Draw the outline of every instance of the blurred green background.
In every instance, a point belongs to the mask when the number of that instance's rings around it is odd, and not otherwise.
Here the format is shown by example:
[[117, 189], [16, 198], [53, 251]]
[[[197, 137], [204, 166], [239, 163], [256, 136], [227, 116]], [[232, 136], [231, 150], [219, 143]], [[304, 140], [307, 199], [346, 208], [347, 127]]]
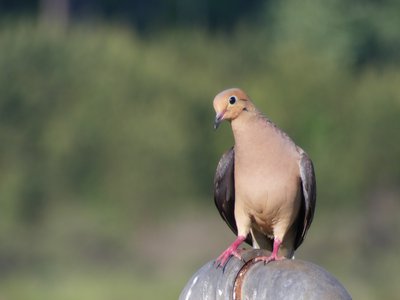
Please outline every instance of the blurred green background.
[[212, 192], [214, 171], [220, 155], [234, 143], [227, 123], [214, 133], [212, 99], [222, 89], [235, 86], [243, 88], [260, 108], [310, 154], [315, 164], [318, 184], [318, 200], [314, 223], [296, 257], [317, 263], [335, 275], [356, 299], [398, 299], [400, 271], [400, 186], [400, 1], [348, 1], [286, 0], [150, 1], [32, 0], [18, 1], [0, 1], [0, 300], [51, 299], [65, 300], [94, 299], [176, 299], [191, 275], [201, 266], [221, 253], [234, 238], [214, 207]]

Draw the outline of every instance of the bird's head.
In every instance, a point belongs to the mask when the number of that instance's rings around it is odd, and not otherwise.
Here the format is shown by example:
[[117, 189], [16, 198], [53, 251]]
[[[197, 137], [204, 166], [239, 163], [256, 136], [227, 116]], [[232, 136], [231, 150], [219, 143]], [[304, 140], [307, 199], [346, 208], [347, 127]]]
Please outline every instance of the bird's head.
[[244, 110], [247, 110], [250, 104], [249, 97], [241, 90], [237, 88], [232, 88], [223, 91], [216, 95], [213, 101], [213, 104], [216, 114], [214, 125], [214, 129], [217, 129], [220, 124], [223, 120], [231, 121], [238, 117]]

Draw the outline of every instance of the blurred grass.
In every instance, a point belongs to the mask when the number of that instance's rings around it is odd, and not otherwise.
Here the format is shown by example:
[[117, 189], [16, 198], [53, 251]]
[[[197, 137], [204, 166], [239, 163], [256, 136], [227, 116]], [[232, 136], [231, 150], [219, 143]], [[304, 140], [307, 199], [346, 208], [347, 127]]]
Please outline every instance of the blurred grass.
[[18, 300], [27, 299], [58, 299], [62, 300], [73, 299], [158, 299], [177, 299], [176, 291], [182, 287], [175, 280], [166, 280], [165, 278], [157, 284], [156, 289], [154, 283], [154, 278], [144, 278], [141, 276], [132, 276], [132, 272], [121, 270], [116, 271], [104, 270], [98, 270], [82, 273], [77, 273], [71, 272], [62, 275], [56, 274], [45, 277], [34, 274], [17, 274], [13, 277], [9, 277], [0, 284], [2, 298]]
[[[354, 299], [395, 299], [400, 292], [397, 284], [400, 225], [399, 217], [400, 145], [397, 140], [400, 115], [400, 68], [395, 54], [400, 38], [392, 29], [400, 20], [353, 5], [344, 14], [342, 1], [321, 7], [310, 1], [300, 7], [295, 1], [287, 1], [274, 9], [272, 26], [250, 27], [242, 25], [231, 35], [206, 33], [200, 30], [168, 30], [142, 39], [126, 27], [99, 23], [73, 25], [65, 31], [44, 27], [30, 20], [3, 22], [0, 27], [0, 206], [0, 299], [9, 299], [176, 299], [182, 287], [196, 269], [219, 254], [233, 238], [215, 210], [212, 198], [213, 173], [219, 157], [233, 142], [227, 123], [215, 134], [212, 129], [214, 115], [211, 102], [216, 93], [227, 87], [239, 86], [246, 90], [260, 109], [293, 137], [310, 155], [315, 163], [318, 182], [318, 206], [315, 220], [308, 237], [296, 256], [316, 262], [330, 271], [348, 288]], [[361, 32], [371, 25], [388, 56], [387, 60], [364, 64], [360, 53]]]

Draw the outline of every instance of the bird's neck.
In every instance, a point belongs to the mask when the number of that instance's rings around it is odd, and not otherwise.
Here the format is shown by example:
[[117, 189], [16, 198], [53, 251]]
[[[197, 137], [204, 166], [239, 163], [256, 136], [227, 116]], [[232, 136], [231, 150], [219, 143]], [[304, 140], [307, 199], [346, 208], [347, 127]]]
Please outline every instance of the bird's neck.
[[252, 135], [260, 130], [264, 131], [267, 130], [268, 132], [268, 119], [259, 112], [259, 111], [255, 109], [253, 110], [244, 110], [238, 117], [231, 121], [232, 129], [236, 143], [240, 140], [247, 139], [251, 138]]
[[257, 160], [251, 159], [254, 157], [263, 157], [265, 149], [272, 149], [274, 146], [274, 135], [267, 123], [267, 119], [261, 115], [258, 111], [250, 112], [243, 111], [240, 115], [231, 122], [232, 130], [235, 142], [235, 160], [238, 165], [244, 165], [252, 164]]
[[296, 146], [292, 140], [288, 136], [266, 117], [256, 110], [254, 111], [243, 111], [238, 117], [231, 121], [232, 129], [235, 141], [235, 154], [240, 156], [244, 153], [251, 153], [256, 155], [257, 149], [264, 149], [268, 148], [273, 152], [279, 153], [282, 149], [282, 145], [289, 145], [292, 147], [296, 148]]

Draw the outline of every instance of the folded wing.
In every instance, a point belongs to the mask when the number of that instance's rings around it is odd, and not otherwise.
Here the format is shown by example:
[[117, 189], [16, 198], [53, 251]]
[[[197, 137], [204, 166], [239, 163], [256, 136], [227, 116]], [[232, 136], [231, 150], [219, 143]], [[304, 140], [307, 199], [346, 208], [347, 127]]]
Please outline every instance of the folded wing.
[[313, 164], [311, 160], [305, 152], [301, 153], [300, 167], [301, 186], [302, 196], [302, 204], [299, 216], [298, 228], [295, 243], [295, 250], [299, 247], [303, 241], [313, 219], [316, 203], [316, 182], [314, 169]]
[[[234, 172], [234, 147], [233, 147], [224, 153], [219, 162], [216, 171], [214, 181], [214, 200], [217, 208], [221, 216], [226, 223], [236, 236], [237, 234], [237, 229], [234, 212], [235, 202], [235, 195]], [[252, 240], [250, 235], [246, 237], [246, 242], [250, 245], [252, 245]]]

